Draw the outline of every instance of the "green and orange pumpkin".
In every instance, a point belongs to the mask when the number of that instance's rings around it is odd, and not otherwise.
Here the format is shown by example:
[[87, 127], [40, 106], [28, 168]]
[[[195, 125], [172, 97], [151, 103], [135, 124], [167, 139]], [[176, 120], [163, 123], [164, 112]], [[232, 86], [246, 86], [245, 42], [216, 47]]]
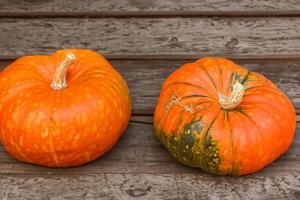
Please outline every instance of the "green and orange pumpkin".
[[258, 73], [251, 72], [227, 59], [219, 58], [203, 58], [193, 63], [185, 64], [169, 76], [164, 82], [155, 111], [154, 124], [156, 135], [162, 143], [175, 158], [183, 164], [201, 169], [214, 174], [221, 174], [244, 175], [258, 171], [276, 159], [288, 149], [292, 142], [296, 125], [296, 116], [295, 111], [288, 97], [284, 94], [270, 81]]
[[0, 76], [0, 135], [1, 141], [7, 151], [17, 159], [26, 162], [52, 167], [68, 167], [81, 165], [94, 160], [112, 148], [127, 126], [130, 117], [131, 105], [127, 84], [120, 74], [100, 55], [94, 51], [78, 49], [70, 49], [68, 50], [61, 50], [49, 56], [26, 56], [17, 60], [4, 69]]

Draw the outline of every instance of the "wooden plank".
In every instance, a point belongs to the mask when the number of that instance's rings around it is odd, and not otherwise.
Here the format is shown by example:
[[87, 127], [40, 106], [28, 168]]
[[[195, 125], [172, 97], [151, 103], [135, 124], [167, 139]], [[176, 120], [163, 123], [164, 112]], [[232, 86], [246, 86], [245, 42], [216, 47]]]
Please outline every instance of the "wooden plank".
[[16, 0], [6, 1], [8, 0], [0, 0], [0, 17], [31, 17], [44, 16], [53, 17], [57, 16], [66, 17], [81, 17], [85, 16], [94, 17], [137, 17], [186, 16], [197, 16], [195, 17], [204, 16], [283, 16], [300, 15], [300, 1], [298, 0], [289, 1], [283, 0], [242, 0], [238, 1], [224, 0], [184, 0], [167, 0], [163, 1], [155, 0], [148, 1], [148, 0], [93, 0], [78, 1], [66, 0], [65, 1], [57, 0], [52, 1]]
[[[182, 64], [187, 62], [185, 61], [135, 61], [130, 61], [126, 62], [122, 61], [112, 61], [112, 63], [121, 73], [125, 77], [129, 84], [133, 98], [133, 114], [153, 114], [156, 103], [158, 98], [162, 83], [169, 74], [178, 68]], [[248, 68], [249, 70], [258, 72], [264, 75], [271, 80], [284, 92], [290, 97], [298, 113], [300, 114], [300, 62], [269, 63], [241, 62], [238, 61], [238, 63]]]
[[116, 199], [120, 200], [143, 199], [151, 200], [162, 199], [187, 199], [185, 200], [195, 199], [199, 200], [206, 199], [284, 199], [294, 200], [299, 199], [300, 192], [299, 187], [300, 178], [299, 171], [280, 176], [262, 177], [258, 174], [251, 176], [235, 178], [231, 177], [225, 177], [197, 174], [193, 175], [139, 174], [116, 174], [57, 176], [42, 175], [34, 176], [21, 175], [17, 176], [13, 175], [0, 175], [0, 199], [19, 199], [26, 200], [55, 199]]
[[[127, 130], [113, 149], [108, 153], [99, 159], [91, 163], [81, 167], [65, 169], [55, 169], [25, 164], [14, 159], [4, 151], [3, 147], [0, 148], [0, 174], [58, 174], [63, 175], [70, 174], [106, 174], [131, 173], [135, 174], [139, 173], [160, 174], [206, 174], [200, 170], [186, 167], [178, 163], [167, 151], [160, 143], [154, 134], [153, 125], [149, 124], [131, 122]], [[274, 176], [279, 176], [295, 172], [300, 176], [300, 123], [298, 123], [296, 132], [293, 144], [287, 153], [282, 156], [276, 161], [258, 173], [263, 177]]]
[[[137, 198], [142, 199], [276, 199], [297, 199], [300, 192], [299, 187], [300, 177], [299, 141], [300, 132], [298, 123], [297, 135], [290, 151], [268, 167], [258, 173], [242, 177], [218, 176], [214, 176], [201, 171], [185, 167], [179, 164], [167, 153], [165, 149], [160, 148], [160, 154], [150, 158], [144, 147], [153, 144], [152, 149], [158, 149], [159, 142], [155, 139], [150, 125], [131, 123], [126, 134], [121, 139], [115, 148], [104, 157], [90, 164], [82, 167], [65, 169], [53, 169], [34, 166], [17, 162], [13, 164], [1, 162], [0, 167], [0, 199], [23, 199], [21, 200], [47, 199], [133, 199]], [[125, 151], [131, 152], [133, 161], [122, 155], [116, 160], [107, 160], [105, 157], [115, 157], [114, 150], [118, 155]], [[132, 150], [133, 146], [138, 146], [141, 157], [136, 155]], [[284, 159], [290, 154], [294, 154], [293, 159]]]
[[162, 18], [158, 19], [140, 18], [119, 19], [111, 18], [81, 18], [77, 19], [71, 18], [44, 18], [40, 19], [0, 18], [0, 57], [4, 59], [4, 56], [13, 57], [29, 54], [46, 54], [62, 48], [73, 48], [71, 47], [94, 49], [106, 55], [120, 55], [124, 56], [131, 55], [175, 55], [192, 55], [205, 56], [203, 55], [236, 57], [243, 56], [248, 58], [254, 55], [267, 56], [293, 56], [299, 59], [300, 51], [300, 18], [295, 17], [283, 18], [277, 18], [272, 17], [268, 18]]
[[[113, 65], [125, 78], [127, 81], [131, 92], [133, 104], [133, 115], [152, 115], [160, 92], [161, 86], [166, 77], [184, 63], [193, 62], [193, 60], [109, 60]], [[271, 80], [284, 92], [290, 97], [296, 109], [298, 114], [300, 114], [300, 61], [294, 61], [284, 60], [280, 61], [268, 60], [234, 60], [238, 63], [248, 68], [249, 70], [261, 73]], [[0, 60], [0, 69], [2, 69], [11, 62], [11, 60], [3, 61]]]

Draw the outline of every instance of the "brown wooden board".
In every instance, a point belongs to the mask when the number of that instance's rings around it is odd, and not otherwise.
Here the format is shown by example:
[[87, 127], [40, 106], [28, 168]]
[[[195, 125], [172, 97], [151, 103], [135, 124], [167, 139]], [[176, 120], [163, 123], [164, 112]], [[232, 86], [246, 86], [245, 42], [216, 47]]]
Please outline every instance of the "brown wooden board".
[[178, 163], [162, 146], [154, 136], [152, 124], [130, 123], [129, 127], [114, 149], [101, 158], [87, 165], [81, 167], [65, 169], [58, 169], [46, 168], [22, 163], [13, 159], [1, 148], [0, 157], [0, 199], [70, 199], [93, 199], [97, 198], [104, 199], [129, 199], [133, 198], [154, 199], [213, 199], [217, 198], [226, 199], [276, 199], [297, 199], [300, 192], [300, 169], [299, 122], [293, 145], [286, 154], [258, 173], [241, 177], [215, 176], [205, 173], [200, 170], [186, 167]]
[[256, 56], [274, 58], [278, 57], [287, 58], [294, 57], [299, 59], [300, 51], [300, 18], [294, 17], [281, 18], [272, 17], [268, 18], [154, 18], [122, 18], [118, 19], [114, 18], [44, 18], [40, 19], [4, 18], [0, 18], [0, 58], [16, 57], [21, 55], [50, 53], [61, 48], [85, 48], [97, 50], [103, 54], [113, 56], [143, 56], [147, 58], [153, 55], [161, 56], [168, 55], [204, 56], [204, 55], [249, 58]]
[[94, 199], [109, 200], [131, 200], [136, 199], [155, 200], [159, 199], [174, 200], [182, 199], [187, 200], [228, 199], [228, 200], [237, 199], [279, 199], [298, 200], [300, 195], [299, 186], [299, 171], [295, 171], [288, 174], [277, 176], [261, 177], [260, 174], [243, 178], [221, 177], [217, 177], [205, 174], [109, 174], [71, 175], [66, 176], [54, 175], [55, 176], [43, 175], [0, 175], [0, 181], [1, 189], [0, 198], [4, 199], [40, 200], [45, 199], [86, 199], [90, 200]]
[[[0, 146], [0, 199], [28, 199], [32, 200], [39, 199], [115, 199], [119, 200], [142, 199], [270, 199], [299, 199], [300, 195], [300, 59], [300, 0], [163, 0], [16, 0], [0, 0], [0, 71], [19, 56], [31, 54], [49, 54], [61, 48], [84, 48], [96, 50], [105, 56], [127, 81], [131, 92], [133, 104], [133, 114], [127, 130], [113, 149], [104, 156], [89, 164], [77, 168], [57, 169], [49, 168], [23, 163], [14, 159]], [[297, 112], [297, 127], [293, 144], [287, 152], [273, 163], [257, 173], [241, 177], [221, 176], [214, 176], [197, 169], [189, 168], [178, 163], [167, 151], [156, 138], [153, 131], [153, 113], [162, 83], [167, 76], [183, 64], [204, 56], [220, 56], [230, 58], [252, 71], [261, 73], [274, 82], [292, 100]]]
[[143, 17], [168, 16], [172, 17], [181, 16], [256, 16], [283, 16], [300, 15], [300, 0], [241, 0], [237, 1], [227, 0], [166, 0], [163, 1], [159, 0], [88, 0], [81, 1], [67, 0], [55, 0], [51, 1], [47, 0], [8, 0], [0, 0], [0, 16], [18, 17], [22, 16], [29, 17], [47, 16], [54, 17], [60, 16], [67, 17], [82, 17], [86, 16], [93, 17], [106, 17], [110, 16], [119, 17], [126, 17], [130, 16]]
[[[5, 174], [9, 173], [18, 174], [76, 174], [88, 174], [93, 173], [97, 174], [110, 173], [139, 173], [162, 174], [182, 174], [180, 173], [206, 174], [200, 170], [186, 167], [178, 163], [167, 151], [160, 143], [154, 134], [153, 125], [144, 123], [130, 122], [129, 127], [115, 147], [108, 153], [99, 159], [91, 163], [81, 167], [63, 169], [47, 168], [23, 163], [18, 161], [13, 158], [1, 147], [0, 150], [0, 174]], [[279, 175], [281, 174], [293, 172], [300, 172], [300, 125], [298, 122], [294, 141], [289, 151], [272, 164], [264, 169], [261, 176]]]
[[[133, 104], [133, 115], [152, 115], [159, 95], [162, 84], [166, 77], [183, 64], [188, 62], [192, 62], [195, 60], [110, 60], [113, 66], [124, 76], [128, 83], [131, 93]], [[284, 92], [290, 97], [296, 109], [298, 114], [300, 114], [300, 61], [293, 61], [285, 60], [281, 61], [265, 60], [234, 60], [238, 63], [248, 68], [249, 70], [261, 73], [271, 80]], [[0, 61], [0, 70], [13, 61], [9, 60], [7, 61]]]

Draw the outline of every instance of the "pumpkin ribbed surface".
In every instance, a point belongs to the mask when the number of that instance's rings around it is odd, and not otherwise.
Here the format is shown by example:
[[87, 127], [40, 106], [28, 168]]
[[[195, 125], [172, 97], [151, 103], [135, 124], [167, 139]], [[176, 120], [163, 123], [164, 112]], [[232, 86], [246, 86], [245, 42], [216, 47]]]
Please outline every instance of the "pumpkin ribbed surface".
[[193, 167], [197, 167], [214, 174], [225, 174], [242, 175], [255, 172], [273, 161], [286, 151], [292, 142], [296, 125], [296, 116], [294, 108], [288, 98], [270, 81], [258, 73], [251, 72], [227, 59], [219, 58], [204, 58], [193, 63], [185, 64], [169, 76], [164, 83], [160, 95], [155, 111], [154, 124], [156, 134], [162, 143], [177, 160], [186, 165]]
[[130, 116], [131, 104], [127, 84], [120, 74], [101, 56], [95, 52], [89, 50], [72, 49], [58, 51], [50, 56], [28, 56], [20, 58], [8, 66], [0, 75], [0, 122], [1, 140], [6, 150], [17, 159], [31, 163], [54, 167], [66, 167], [82, 165], [95, 159], [111, 149], [127, 126]]

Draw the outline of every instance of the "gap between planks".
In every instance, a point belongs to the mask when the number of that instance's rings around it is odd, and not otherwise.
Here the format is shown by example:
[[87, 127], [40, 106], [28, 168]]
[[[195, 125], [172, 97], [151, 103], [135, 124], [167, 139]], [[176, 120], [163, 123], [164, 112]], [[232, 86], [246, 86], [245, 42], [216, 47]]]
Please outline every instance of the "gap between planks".
[[[147, 124], [152, 125], [153, 123], [153, 115], [132, 115], [131, 119], [130, 120], [131, 123], [136, 123]], [[296, 115], [296, 121], [299, 122], [300, 122], [300, 115]]]
[[[104, 57], [109, 60], [136, 60], [147, 61], [151, 60], [168, 61], [175, 61], [179, 60], [194, 61], [202, 57], [221, 57], [237, 61], [246, 62], [259, 62], [266, 63], [283, 62], [287, 62], [300, 61], [300, 53], [298, 54], [283, 54], [277, 55], [271, 54], [273, 55], [235, 55], [231, 56], [220, 54], [209, 55], [191, 54], [162, 54], [158, 55], [150, 54], [128, 54], [124, 55], [118, 54], [100, 54]], [[37, 53], [25, 55], [0, 55], [0, 61], [12, 62], [14, 60], [23, 56], [42, 55]]]

